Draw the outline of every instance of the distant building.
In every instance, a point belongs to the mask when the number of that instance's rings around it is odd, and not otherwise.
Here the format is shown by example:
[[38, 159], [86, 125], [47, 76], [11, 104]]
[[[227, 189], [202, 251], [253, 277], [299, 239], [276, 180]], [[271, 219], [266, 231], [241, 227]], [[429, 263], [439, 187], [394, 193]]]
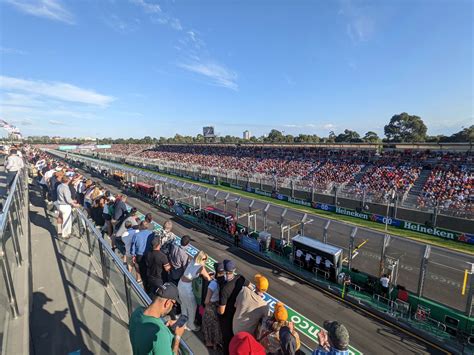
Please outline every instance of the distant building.
[[243, 139], [246, 140], [250, 140], [251, 134], [251, 132], [247, 130], [246, 129], [243, 133]]

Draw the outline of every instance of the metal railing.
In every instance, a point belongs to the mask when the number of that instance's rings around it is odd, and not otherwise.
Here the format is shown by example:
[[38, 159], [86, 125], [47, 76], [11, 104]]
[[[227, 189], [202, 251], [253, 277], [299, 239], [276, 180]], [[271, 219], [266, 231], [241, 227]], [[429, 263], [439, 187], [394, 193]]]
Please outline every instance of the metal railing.
[[[141, 286], [138, 284], [132, 274], [128, 271], [123, 262], [118, 255], [113, 252], [108, 242], [102, 237], [101, 233], [91, 221], [87, 217], [82, 210], [76, 208], [73, 212], [73, 231], [84, 240], [87, 246], [89, 257], [94, 258], [97, 263], [99, 263], [100, 270], [97, 270], [101, 277], [105, 287], [112, 288], [115, 296], [119, 298], [127, 313], [127, 322], [134, 309], [140, 306], [149, 306], [152, 301]], [[180, 354], [187, 355], [193, 355], [193, 352], [185, 341], [181, 340], [180, 345]]]
[[[0, 298], [2, 302], [0, 309], [0, 320], [1, 324], [0, 339], [3, 338], [0, 353], [11, 353], [20, 349], [18, 339], [12, 339], [10, 335], [12, 328], [17, 328], [20, 324], [13, 324], [23, 317], [27, 322], [29, 317], [29, 302], [31, 289], [24, 288], [22, 283], [29, 274], [29, 253], [27, 249], [29, 228], [28, 209], [29, 204], [28, 187], [28, 177], [26, 169], [22, 169], [17, 174], [10, 187], [8, 196], [0, 214], [0, 231], [1, 235], [0, 254], [0, 261], [2, 272], [0, 280]], [[28, 341], [29, 337], [25, 334], [21, 334], [22, 338]], [[9, 345], [10, 340], [13, 345]]]

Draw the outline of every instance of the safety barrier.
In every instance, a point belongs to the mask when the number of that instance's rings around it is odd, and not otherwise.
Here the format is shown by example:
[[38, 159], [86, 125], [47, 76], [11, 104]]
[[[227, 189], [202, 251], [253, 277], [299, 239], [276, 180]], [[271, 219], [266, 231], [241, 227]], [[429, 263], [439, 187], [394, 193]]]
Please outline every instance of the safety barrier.
[[[150, 305], [152, 301], [140, 285], [136, 281], [132, 274], [126, 268], [122, 260], [112, 251], [111, 247], [107, 241], [103, 239], [101, 233], [95, 226], [86, 216], [82, 210], [76, 209], [73, 212], [73, 232], [82, 238], [86, 244], [89, 256], [99, 263], [100, 270], [97, 270], [101, 277], [105, 287], [111, 287], [115, 293], [125, 307], [129, 318], [134, 309], [140, 306], [146, 306]], [[193, 355], [193, 351], [183, 339], [180, 343], [180, 354], [185, 355]]]
[[1, 329], [0, 334], [3, 338], [0, 353], [4, 354], [21, 353], [28, 351], [29, 343], [29, 334], [17, 334], [29, 320], [30, 303], [31, 297], [29, 240], [28, 235], [29, 231], [28, 208], [29, 204], [28, 187], [28, 177], [26, 169], [22, 169], [17, 174], [12, 184], [0, 215], [0, 231], [1, 235], [0, 252], [0, 261], [2, 272], [0, 279], [0, 297], [2, 301], [0, 308], [0, 319]]

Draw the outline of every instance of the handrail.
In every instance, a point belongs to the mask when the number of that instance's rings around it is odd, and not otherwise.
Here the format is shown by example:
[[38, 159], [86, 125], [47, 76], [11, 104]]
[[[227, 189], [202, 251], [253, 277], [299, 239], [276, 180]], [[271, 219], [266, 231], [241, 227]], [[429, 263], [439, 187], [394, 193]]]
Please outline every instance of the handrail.
[[[76, 215], [76, 219], [78, 217], [85, 222], [85, 227], [91, 231], [102, 247], [103, 252], [105, 252], [112, 260], [121, 273], [126, 279], [139, 298], [142, 303], [147, 306], [151, 304], [152, 300], [146, 293], [142, 287], [138, 284], [133, 276], [125, 267], [122, 260], [113, 252], [111, 247], [102, 237], [99, 232], [96, 228], [94, 224], [89, 220], [81, 209], [78, 208], [73, 211]], [[193, 355], [194, 353], [184, 340], [180, 340], [180, 352], [183, 352], [188, 355]], [[131, 303], [127, 301], [127, 307], [129, 307]], [[126, 297], [129, 297], [128, 293]]]

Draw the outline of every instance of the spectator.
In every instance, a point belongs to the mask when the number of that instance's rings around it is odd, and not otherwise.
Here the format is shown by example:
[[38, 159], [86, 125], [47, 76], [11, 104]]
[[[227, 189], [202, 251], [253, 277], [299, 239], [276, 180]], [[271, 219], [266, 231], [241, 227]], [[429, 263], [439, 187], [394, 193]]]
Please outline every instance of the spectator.
[[240, 332], [235, 335], [230, 342], [228, 352], [231, 355], [266, 355], [265, 350], [263, 346], [255, 339], [253, 335], [247, 332]]
[[130, 211], [128, 216], [117, 230], [116, 232], [116, 236], [118, 237], [122, 237], [124, 232], [129, 228], [126, 227], [126, 223], [130, 221], [131, 226], [130, 228], [138, 229], [139, 223], [140, 221], [137, 215], [137, 210], [134, 206]]
[[6, 169], [6, 180], [7, 190], [9, 190], [10, 189], [16, 175], [18, 171], [19, 171], [24, 167], [24, 163], [22, 158], [17, 154], [17, 150], [15, 149], [11, 149], [10, 154], [6, 160], [5, 171]]
[[326, 331], [323, 330], [319, 331], [318, 336], [319, 347], [313, 351], [313, 355], [349, 355], [348, 346], [349, 348], [349, 334], [345, 326], [336, 321], [325, 321], [323, 326]]
[[230, 260], [224, 260], [224, 266], [226, 282], [222, 287], [220, 292], [219, 299], [218, 313], [220, 316], [220, 322], [223, 339], [223, 349], [225, 354], [228, 354], [229, 344], [234, 334], [232, 330], [233, 326], [233, 320], [235, 312], [235, 305], [237, 297], [243, 286], [247, 284], [246, 279], [241, 275], [235, 275], [236, 267], [234, 262]]
[[279, 336], [281, 350], [280, 355], [295, 355], [298, 349], [297, 339], [294, 335], [294, 327], [292, 323], [287, 326], [280, 327]]
[[173, 244], [176, 238], [176, 237], [172, 232], [173, 224], [171, 220], [166, 220], [163, 225], [163, 229], [160, 231], [160, 235], [162, 242], [162, 251], [166, 254], [168, 255], [170, 253], [172, 244]]
[[62, 235], [61, 235], [63, 239], [68, 239], [72, 231], [72, 215], [71, 215], [73, 207], [79, 207], [76, 201], [72, 200], [69, 189], [68, 184], [70, 180], [67, 176], [63, 176], [61, 182], [62, 182], [57, 188], [57, 194], [58, 198], [57, 201], [59, 210], [62, 216], [62, 222], [63, 220], [62, 229]]
[[171, 322], [165, 323], [162, 317], [166, 316], [173, 308], [176, 303], [180, 302], [177, 287], [173, 284], [166, 283], [157, 289], [154, 293], [154, 298], [152, 304], [146, 308], [138, 307], [132, 314], [129, 323], [129, 333], [133, 354], [136, 355], [157, 354], [164, 355], [178, 354], [179, 346], [181, 337], [184, 333], [185, 327], [177, 327], [174, 332], [174, 337], [167, 325], [172, 325]]
[[161, 246], [160, 237], [156, 236], [151, 240], [151, 244], [152, 250], [146, 255], [147, 279], [147, 293], [152, 292], [164, 283], [163, 280], [167, 279], [166, 274], [170, 271], [171, 267], [168, 258], [160, 249]]
[[205, 299], [205, 309], [202, 321], [202, 328], [206, 346], [213, 349], [217, 349], [218, 346], [222, 346], [222, 337], [217, 310], [219, 298], [220, 288], [218, 280], [225, 275], [223, 263], [214, 263], [215, 274], [215, 278], [209, 283]]
[[268, 316], [269, 312], [268, 304], [263, 299], [264, 292], [267, 292], [269, 285], [268, 279], [258, 273], [254, 278], [255, 284], [255, 288], [250, 285], [244, 286], [238, 295], [236, 299], [235, 307], [236, 309], [233, 321], [233, 333], [236, 334], [240, 332], [247, 332], [251, 334], [255, 334], [259, 323], [262, 318]]
[[181, 238], [180, 245], [172, 244], [170, 251], [169, 258], [172, 268], [169, 276], [171, 281], [177, 285], [187, 266], [190, 260], [190, 257], [187, 252], [187, 249], [190, 242], [190, 237], [186, 235]]
[[146, 254], [151, 248], [151, 238], [152, 232], [148, 230], [148, 222], [142, 221], [139, 226], [139, 232], [135, 234], [132, 239], [131, 248], [130, 247], [133, 263], [138, 265], [138, 267], [141, 278], [138, 282], [143, 282], [143, 285], [146, 290], [147, 285], [146, 270], [146, 263], [145, 258]]
[[[137, 229], [133, 228], [133, 225], [131, 221], [126, 221], [125, 220], [124, 225], [125, 230], [120, 236], [125, 247], [125, 252], [123, 258], [124, 263], [127, 267], [129, 272], [132, 272], [134, 267], [133, 258], [131, 254], [131, 246], [134, 235], [139, 231]], [[136, 272], [138, 273], [139, 271], [137, 268]]]
[[384, 273], [380, 279], [381, 290], [382, 296], [386, 298], [389, 294], [389, 289], [390, 279], [388, 275]]
[[298, 350], [300, 346], [299, 334], [294, 330], [292, 322], [288, 322], [288, 313], [284, 304], [279, 301], [275, 306], [273, 316], [263, 318], [259, 325], [257, 332], [257, 340], [265, 347], [267, 354], [281, 354], [280, 329], [286, 326], [291, 329], [297, 345]]
[[205, 264], [208, 258], [207, 254], [202, 251], [199, 251], [194, 258], [194, 262], [188, 264], [178, 284], [178, 288], [181, 301], [181, 312], [188, 317], [188, 328], [193, 331], [199, 331], [201, 328], [196, 327], [194, 323], [197, 306], [196, 300], [193, 291], [192, 284], [193, 280], [200, 276], [202, 276], [205, 280], [210, 281], [211, 278], [206, 269]]
[[[114, 214], [111, 221], [113, 228], [117, 231], [121, 225], [128, 216], [128, 210], [126, 204], [127, 196], [123, 195], [117, 195], [114, 205]], [[112, 249], [114, 252], [116, 248], [115, 237], [115, 233], [112, 233], [111, 242]], [[149, 227], [148, 222], [147, 224], [147, 230]]]
[[149, 224], [149, 229], [153, 231], [154, 229], [153, 218], [152, 213], [147, 213], [145, 216], [144, 220]]

